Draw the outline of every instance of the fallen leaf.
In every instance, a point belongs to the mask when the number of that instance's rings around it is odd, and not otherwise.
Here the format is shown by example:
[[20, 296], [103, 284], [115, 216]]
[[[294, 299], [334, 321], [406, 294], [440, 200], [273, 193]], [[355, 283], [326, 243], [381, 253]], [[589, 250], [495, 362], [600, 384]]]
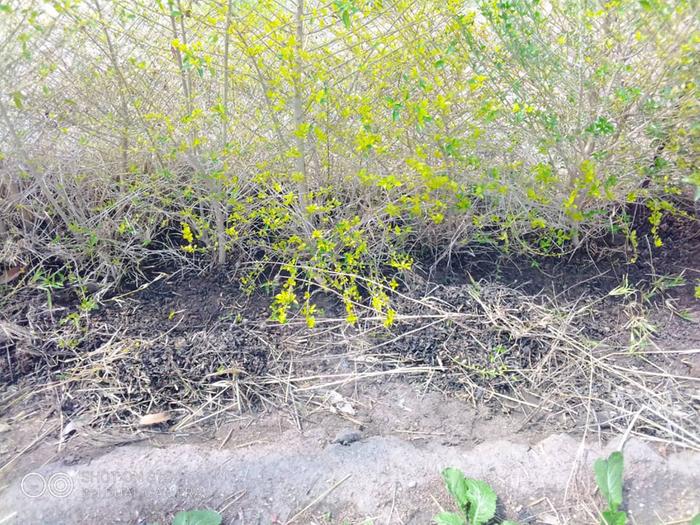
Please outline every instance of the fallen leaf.
[[160, 412], [158, 413], [150, 414], [142, 416], [139, 421], [139, 426], [149, 426], [158, 424], [166, 422], [172, 418], [168, 412]]
[[60, 441], [64, 443], [70, 435], [78, 430], [78, 426], [74, 421], [69, 421], [63, 428], [61, 432]]
[[351, 402], [336, 391], [331, 391], [328, 393], [327, 400], [330, 405], [330, 411], [333, 413], [340, 413], [351, 416], [355, 415], [356, 412]]
[[24, 271], [24, 267], [18, 265], [9, 268], [0, 273], [0, 285], [4, 285], [9, 283], [16, 279]]

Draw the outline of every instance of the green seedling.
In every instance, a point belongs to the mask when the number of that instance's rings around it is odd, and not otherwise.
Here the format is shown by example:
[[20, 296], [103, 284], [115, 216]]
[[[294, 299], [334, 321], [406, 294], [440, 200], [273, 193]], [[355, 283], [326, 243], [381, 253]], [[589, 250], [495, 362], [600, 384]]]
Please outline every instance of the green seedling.
[[638, 291], [632, 286], [630, 286], [628, 276], [624, 274], [621, 284], [615, 288], [609, 291], [608, 296], [618, 296], [627, 297], [636, 293]]
[[[188, 511], [182, 511], [177, 513], [172, 520], [171, 525], [221, 525], [222, 521], [222, 517], [219, 512], [211, 510], [192, 510]], [[160, 525], [157, 523], [150, 523], [146, 525]]]
[[221, 525], [222, 521], [222, 517], [218, 512], [210, 510], [192, 510], [188, 511], [183, 511], [176, 514], [172, 522], [172, 525]]
[[[482, 525], [487, 523], [495, 517], [497, 498], [496, 494], [489, 484], [483, 481], [465, 477], [459, 469], [448, 468], [442, 471], [442, 476], [448, 490], [459, 508], [459, 513], [447, 512], [442, 512], [433, 518], [436, 525]], [[517, 525], [509, 521], [503, 521], [500, 525]]]
[[627, 513], [619, 510], [623, 499], [623, 456], [621, 452], [613, 452], [607, 460], [599, 459], [594, 464], [595, 479], [599, 489], [607, 504], [607, 508], [602, 513], [603, 520], [601, 525], [625, 525], [627, 521]]
[[58, 290], [64, 287], [65, 278], [63, 274], [57, 271], [52, 273], [46, 272], [40, 269], [33, 275], [32, 280], [36, 285], [38, 289], [46, 292], [47, 300], [47, 307], [50, 312], [52, 309], [52, 297], [53, 299], [52, 290]]
[[660, 294], [664, 294], [672, 289], [684, 286], [688, 283], [682, 273], [678, 275], [662, 276], [655, 278], [652, 282], [649, 290], [642, 294], [642, 300], [649, 302], [656, 296]]
[[652, 283], [652, 287], [651, 294], [655, 294], [659, 292], [665, 292], [671, 289], [680, 287], [684, 286], [687, 282], [682, 272], [680, 275], [661, 276], [655, 279]]

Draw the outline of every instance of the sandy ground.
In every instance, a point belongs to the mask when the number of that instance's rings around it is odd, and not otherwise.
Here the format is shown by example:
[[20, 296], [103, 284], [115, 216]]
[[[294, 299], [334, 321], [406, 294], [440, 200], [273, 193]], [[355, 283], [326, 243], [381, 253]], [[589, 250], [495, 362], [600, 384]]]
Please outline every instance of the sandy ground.
[[[524, 523], [597, 523], [596, 509], [600, 502], [593, 485], [592, 462], [619, 447], [621, 437], [604, 444], [564, 434], [545, 435], [518, 428], [525, 421], [520, 414], [481, 413], [457, 400], [447, 400], [437, 393], [422, 395], [415, 386], [397, 382], [366, 389], [364, 399], [382, 399], [359, 407], [353, 424], [339, 414], [319, 413], [303, 421], [301, 431], [288, 414], [277, 412], [241, 417], [217, 428], [187, 433], [156, 432], [128, 437], [141, 440], [120, 447], [116, 436], [110, 443], [79, 432], [58, 451], [57, 443], [46, 442], [31, 454], [20, 457], [6, 475], [0, 495], [0, 524], [51, 524], [168, 523], [175, 511], [204, 507], [223, 511], [225, 524], [317, 523], [322, 524], [427, 524], [440, 507], [451, 508], [438, 473], [447, 466], [459, 467], [470, 476], [488, 480], [499, 493], [499, 514]], [[687, 451], [673, 452], [632, 438], [625, 442], [625, 504], [635, 524], [682, 523], [700, 509], [700, 454]], [[347, 429], [360, 429], [362, 440], [346, 445], [332, 442]]]

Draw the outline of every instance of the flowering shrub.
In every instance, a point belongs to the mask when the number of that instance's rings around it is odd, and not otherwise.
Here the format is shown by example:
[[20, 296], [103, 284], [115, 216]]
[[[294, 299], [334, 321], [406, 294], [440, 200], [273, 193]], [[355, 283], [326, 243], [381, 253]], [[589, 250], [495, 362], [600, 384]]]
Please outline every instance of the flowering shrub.
[[278, 2], [269, 0], [113, 0], [4, 0], [0, 5], [0, 122], [2, 170], [0, 231], [7, 239], [3, 257], [56, 258], [92, 280], [117, 280], [154, 256], [181, 265], [241, 263], [242, 284], [251, 290], [273, 275], [277, 283], [273, 317], [284, 323], [291, 309], [300, 308], [312, 327], [315, 309], [308, 292], [319, 285], [342, 296], [350, 322], [357, 318], [356, 305], [362, 301], [391, 320], [389, 293], [417, 255], [431, 254], [436, 263], [478, 243], [510, 252], [558, 256], [602, 235], [621, 234], [633, 259], [638, 239], [630, 209], [632, 203], [648, 207], [653, 243], [663, 246], [659, 226], [664, 214], [680, 213], [675, 202], [698, 177], [698, 94], [694, 72], [698, 70], [700, 33], [691, 2], [534, 0], [460, 2], [351, 0]]

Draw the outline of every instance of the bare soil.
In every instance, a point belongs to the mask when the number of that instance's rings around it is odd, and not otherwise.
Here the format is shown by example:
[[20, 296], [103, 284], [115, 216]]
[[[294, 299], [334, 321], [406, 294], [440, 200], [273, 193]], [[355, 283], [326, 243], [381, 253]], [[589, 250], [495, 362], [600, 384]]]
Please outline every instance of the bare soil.
[[[421, 267], [401, 284], [396, 324], [389, 328], [367, 322], [349, 327], [335, 298], [318, 293], [314, 300], [323, 307], [316, 329], [309, 330], [300, 316], [282, 328], [268, 321], [269, 295], [243, 295], [234, 277], [223, 273], [187, 278], [161, 273], [102, 299], [100, 309], [78, 317], [75, 291], [68, 288], [53, 296], [53, 309], [46, 308], [46, 295], [28, 287], [14, 289], [3, 303], [0, 341], [0, 523], [166, 523], [177, 510], [208, 507], [223, 511], [224, 523], [427, 524], [440, 507], [450, 508], [439, 478], [440, 469], [453, 465], [492, 483], [500, 495], [499, 515], [525, 523], [599, 523], [600, 499], [593, 486], [591, 462], [622, 446], [626, 457], [625, 503], [634, 523], [682, 523], [700, 510], [700, 434], [700, 302], [692, 297], [700, 272], [700, 231], [696, 222], [674, 226], [664, 251], [649, 247], [632, 266], [616, 255], [578, 254], [567, 261], [457, 258], [449, 269]], [[361, 440], [344, 445], [338, 434], [360, 431]], [[163, 423], [145, 426], [138, 423], [146, 415], [162, 415]]]
[[[17, 464], [0, 497], [0, 508], [6, 523], [166, 523], [177, 510], [206, 507], [222, 510], [227, 524], [315, 523], [384, 523], [427, 524], [440, 507], [451, 508], [438, 474], [443, 467], [457, 466], [472, 476], [488, 480], [499, 491], [499, 515], [527, 523], [597, 523], [591, 469], [592, 461], [620, 447], [619, 438], [605, 445], [563, 434], [544, 435], [521, 429], [524, 417], [476, 410], [436, 393], [421, 394], [401, 381], [359, 388], [356, 418], [360, 425], [352, 426], [343, 416], [324, 413], [308, 418], [300, 431], [284, 412], [240, 416], [218, 427], [192, 433], [147, 432], [138, 442], [123, 445], [111, 444], [104, 433], [98, 442], [78, 436], [57, 452], [56, 443], [47, 442]], [[626, 477], [625, 502], [635, 524], [678, 523], [700, 507], [700, 495], [693, 489], [700, 484], [700, 455], [688, 451], [674, 452], [632, 438], [625, 443]], [[345, 446], [331, 442], [347, 428], [361, 428], [361, 440]], [[33, 498], [41, 489], [41, 479], [46, 481], [46, 494]], [[32, 473], [23, 483], [20, 474]]]

